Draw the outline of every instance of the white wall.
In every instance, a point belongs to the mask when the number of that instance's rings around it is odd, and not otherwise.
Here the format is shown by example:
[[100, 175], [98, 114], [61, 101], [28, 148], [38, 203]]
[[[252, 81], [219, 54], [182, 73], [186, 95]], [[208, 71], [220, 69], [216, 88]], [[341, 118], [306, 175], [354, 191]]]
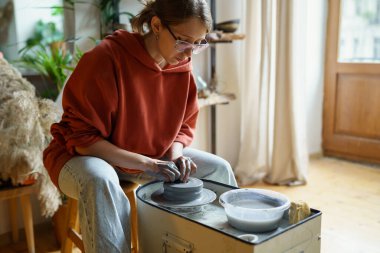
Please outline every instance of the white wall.
[[[309, 27], [307, 37], [307, 57], [308, 63], [306, 70], [306, 81], [305, 85], [306, 94], [307, 128], [308, 148], [309, 154], [322, 154], [322, 126], [323, 98], [324, 76], [324, 66], [325, 36], [323, 36], [326, 32], [327, 11], [322, 11], [327, 9], [327, 0], [318, 0], [316, 1], [308, 1], [307, 16], [307, 20]], [[322, 65], [322, 68], [317, 67]]]
[[[245, 57], [241, 53], [241, 47], [245, 40], [237, 40], [232, 43], [224, 44], [217, 44], [216, 49], [216, 74], [218, 82], [218, 91], [223, 92], [231, 92], [237, 95], [237, 99], [228, 105], [217, 105], [217, 146], [216, 150], [217, 154], [221, 156], [230, 162], [233, 167], [237, 162], [239, 152], [240, 138], [240, 101], [239, 80], [240, 82], [239, 72], [241, 57]], [[216, 17], [214, 17], [215, 22], [217, 23], [233, 19], [240, 19], [241, 23], [237, 32], [235, 33], [242, 33], [244, 27], [242, 17], [244, 2], [244, 0], [237, 0], [233, 1], [223, 0], [216, 0]]]
[[[23, 0], [13, 0], [14, 6], [14, 13], [12, 22], [10, 28], [8, 40], [5, 44], [0, 47], [3, 52], [5, 56], [8, 60], [12, 60], [17, 59], [18, 55], [17, 54], [18, 50], [19, 50], [25, 46], [25, 41], [32, 35], [34, 31], [34, 27], [38, 20], [42, 20], [46, 22], [53, 21], [58, 24], [62, 24], [62, 18], [59, 16], [51, 16], [52, 9], [48, 7], [60, 5], [61, 0], [41, 0], [37, 1]], [[57, 28], [63, 31], [63, 25], [58, 25]]]

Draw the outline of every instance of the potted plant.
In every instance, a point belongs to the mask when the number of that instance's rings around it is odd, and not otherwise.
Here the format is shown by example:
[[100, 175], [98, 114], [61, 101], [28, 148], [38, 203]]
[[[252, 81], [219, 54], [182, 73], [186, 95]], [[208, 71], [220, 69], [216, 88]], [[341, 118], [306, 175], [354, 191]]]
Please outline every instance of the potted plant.
[[44, 23], [43, 21], [39, 21], [36, 25], [33, 36], [26, 41], [26, 46], [19, 51], [21, 57], [14, 63], [23, 68], [34, 71], [42, 75], [48, 81], [52, 82], [54, 88], [48, 88], [40, 95], [46, 98], [55, 99], [63, 86], [68, 74], [73, 70], [75, 65], [83, 54], [77, 47], [75, 56], [66, 49], [66, 43], [69, 43], [63, 39], [63, 33], [58, 30], [53, 22]]
[[125, 15], [129, 17], [130, 21], [134, 16], [132, 13], [124, 11], [125, 12], [120, 12], [119, 10], [119, 6], [120, 0], [101, 0], [99, 4], [99, 7], [101, 15], [101, 37], [105, 37], [105, 36], [110, 34], [114, 31], [118, 29], [127, 29], [127, 28], [126, 24], [121, 24], [120, 21], [120, 16]]

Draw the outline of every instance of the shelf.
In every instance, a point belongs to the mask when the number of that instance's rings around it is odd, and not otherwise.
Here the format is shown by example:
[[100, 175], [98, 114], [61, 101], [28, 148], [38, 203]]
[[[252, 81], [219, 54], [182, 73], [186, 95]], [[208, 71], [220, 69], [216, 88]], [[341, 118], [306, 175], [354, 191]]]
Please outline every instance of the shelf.
[[231, 93], [212, 93], [206, 98], [198, 98], [198, 103], [200, 108], [213, 105], [222, 104], [227, 104], [232, 101], [236, 99], [236, 98], [235, 94]]
[[227, 33], [222, 32], [218, 31], [214, 31], [210, 33], [209, 33], [206, 38], [209, 43], [227, 43], [231, 42], [235, 40], [242, 40], [245, 38], [245, 34]]

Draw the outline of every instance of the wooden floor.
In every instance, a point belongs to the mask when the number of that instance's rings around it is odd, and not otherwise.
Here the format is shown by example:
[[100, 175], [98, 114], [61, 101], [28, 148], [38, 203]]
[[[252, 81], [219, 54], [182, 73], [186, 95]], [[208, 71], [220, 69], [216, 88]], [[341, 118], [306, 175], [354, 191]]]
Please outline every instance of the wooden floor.
[[328, 158], [323, 158], [310, 161], [309, 180], [307, 186], [290, 187], [270, 186], [260, 183], [253, 187], [271, 189], [286, 194], [291, 200], [302, 200], [307, 202], [311, 207], [322, 211], [322, 253], [380, 253], [380, 167], [347, 162], [340, 160]]
[[[286, 194], [291, 200], [302, 200], [307, 202], [311, 207], [322, 211], [322, 253], [380, 253], [380, 167], [346, 162], [341, 160], [326, 158], [314, 159], [310, 163], [309, 183], [305, 186], [290, 187], [270, 186], [262, 183], [254, 185], [253, 187], [271, 189]], [[54, 237], [51, 226], [47, 225], [36, 228], [36, 253], [59, 253], [59, 248]], [[0, 253], [22, 253], [27, 252], [25, 243], [23, 242], [17, 244], [0, 246]]]

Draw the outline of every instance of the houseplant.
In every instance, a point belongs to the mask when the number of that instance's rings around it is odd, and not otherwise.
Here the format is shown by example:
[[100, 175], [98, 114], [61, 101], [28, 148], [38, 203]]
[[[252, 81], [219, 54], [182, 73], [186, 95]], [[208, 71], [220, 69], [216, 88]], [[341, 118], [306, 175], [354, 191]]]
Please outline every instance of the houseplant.
[[134, 16], [132, 13], [124, 11], [120, 13], [119, 6], [120, 0], [101, 0], [98, 7], [100, 11], [101, 17], [101, 25], [100, 29], [102, 38], [106, 36], [107, 35], [112, 34], [113, 31], [119, 29], [126, 29], [126, 24], [121, 24], [120, 21], [120, 16], [125, 15], [131, 20]]
[[52, 82], [54, 88], [47, 88], [40, 94], [42, 97], [49, 98], [54, 100], [63, 87], [65, 81], [69, 73], [73, 70], [75, 65], [83, 54], [77, 47], [75, 55], [66, 49], [66, 43], [70, 43], [73, 41], [65, 41], [63, 37], [63, 33], [58, 30], [53, 22], [44, 23], [43, 21], [40, 21], [36, 24], [33, 36], [28, 39], [26, 43], [26, 46], [19, 51], [21, 57], [14, 62], [20, 67], [36, 72], [46, 78], [46, 82]]
[[[65, 40], [63, 32], [59, 30], [54, 22], [44, 22], [40, 20], [36, 25], [33, 34], [26, 42], [26, 46], [19, 51], [21, 57], [15, 63], [20, 67], [36, 72], [45, 78], [45, 83], [51, 83], [54, 85], [47, 85], [47, 87], [40, 95], [46, 98], [55, 99], [61, 90], [67, 77], [73, 70], [83, 53], [77, 46], [74, 53], [70, 52], [66, 44], [75, 42], [76, 39], [71, 39]], [[95, 5], [99, 10], [101, 20], [99, 29], [101, 39], [119, 28], [125, 28], [127, 24], [120, 24], [120, 16], [125, 15], [129, 17], [129, 20], [135, 16], [131, 12], [119, 12], [119, 4], [120, 0], [102, 0]], [[74, 10], [74, 3], [85, 3], [84, 1], [64, 0], [70, 7], [60, 6], [53, 7], [53, 11], [54, 15], [62, 15], [64, 7]], [[95, 43], [99, 42], [95, 40]]]

